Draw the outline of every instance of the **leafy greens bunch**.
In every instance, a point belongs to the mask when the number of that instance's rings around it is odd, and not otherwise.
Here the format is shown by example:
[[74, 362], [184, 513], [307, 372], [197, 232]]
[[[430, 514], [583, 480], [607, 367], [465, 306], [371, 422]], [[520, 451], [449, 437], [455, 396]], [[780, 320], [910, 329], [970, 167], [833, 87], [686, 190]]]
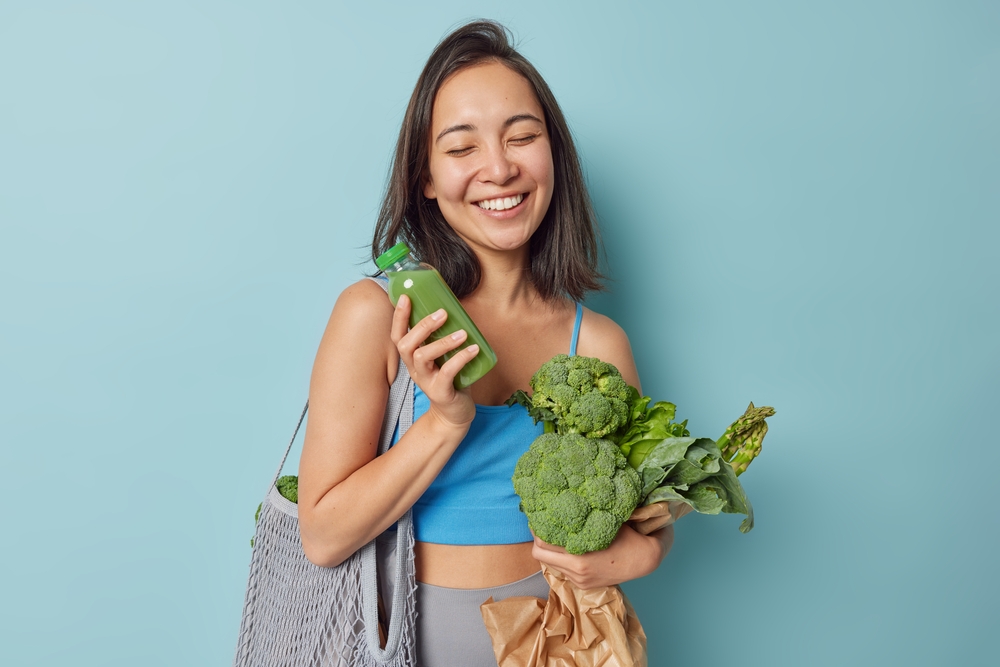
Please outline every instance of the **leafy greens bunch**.
[[[560, 354], [545, 363], [531, 379], [531, 395], [519, 389], [506, 403], [523, 405], [544, 430], [517, 463], [512, 480], [532, 530], [540, 538], [576, 554], [606, 549], [636, 506], [677, 500], [704, 514], [737, 513], [747, 515], [739, 529], [745, 533], [753, 528], [753, 509], [738, 477], [759, 453], [767, 427], [766, 418], [775, 413], [772, 407], [750, 407], [718, 440], [691, 437], [686, 420], [675, 423], [676, 405], [646, 397], [627, 384], [615, 366], [593, 358]], [[603, 463], [584, 461], [575, 453], [581, 440], [593, 440], [591, 451], [601, 453]], [[596, 490], [614, 488], [614, 498]]]

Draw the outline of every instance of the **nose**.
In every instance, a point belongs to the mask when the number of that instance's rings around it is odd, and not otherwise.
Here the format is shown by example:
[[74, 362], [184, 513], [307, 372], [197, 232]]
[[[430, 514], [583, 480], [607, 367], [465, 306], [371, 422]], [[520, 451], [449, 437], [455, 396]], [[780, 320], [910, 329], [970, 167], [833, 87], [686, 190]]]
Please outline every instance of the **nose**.
[[485, 182], [491, 182], [499, 185], [503, 185], [515, 178], [519, 173], [519, 169], [516, 163], [509, 156], [503, 146], [497, 146], [485, 153], [485, 162], [482, 168], [482, 180]]

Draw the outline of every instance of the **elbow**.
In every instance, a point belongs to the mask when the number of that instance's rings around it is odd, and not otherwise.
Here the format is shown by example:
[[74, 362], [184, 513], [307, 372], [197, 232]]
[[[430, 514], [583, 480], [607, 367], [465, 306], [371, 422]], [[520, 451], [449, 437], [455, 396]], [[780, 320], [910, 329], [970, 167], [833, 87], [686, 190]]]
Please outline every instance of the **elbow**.
[[307, 559], [313, 564], [320, 567], [329, 568], [335, 567], [341, 564], [349, 558], [351, 554], [342, 552], [330, 546], [308, 539], [303, 534], [302, 539], [302, 545], [303, 551]]
[[301, 544], [305, 556], [313, 564], [320, 567], [329, 568], [336, 567], [345, 561], [352, 555], [353, 551], [346, 548], [342, 541], [327, 535], [322, 535], [311, 529], [311, 525], [308, 517], [303, 517], [303, 512], [300, 511], [299, 522]]

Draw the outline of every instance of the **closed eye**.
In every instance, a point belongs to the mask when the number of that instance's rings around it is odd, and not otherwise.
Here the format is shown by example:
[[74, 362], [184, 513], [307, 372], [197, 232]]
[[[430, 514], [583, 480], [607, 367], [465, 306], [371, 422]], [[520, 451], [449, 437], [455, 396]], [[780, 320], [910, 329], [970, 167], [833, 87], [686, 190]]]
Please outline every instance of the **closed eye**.
[[510, 143], [523, 145], [528, 144], [534, 141], [540, 134], [532, 134], [530, 135], [517, 137], [510, 139]]

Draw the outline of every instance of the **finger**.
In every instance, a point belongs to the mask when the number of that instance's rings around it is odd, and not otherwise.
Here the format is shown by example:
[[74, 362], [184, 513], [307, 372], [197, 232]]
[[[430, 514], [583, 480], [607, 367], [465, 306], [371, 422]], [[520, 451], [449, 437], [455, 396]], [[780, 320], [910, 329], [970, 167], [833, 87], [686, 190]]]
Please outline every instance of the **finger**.
[[415, 351], [415, 358], [418, 354], [421, 359], [436, 360], [448, 352], [460, 347], [466, 340], [468, 336], [465, 330], [459, 330], [438, 340], [426, 343]]
[[438, 310], [423, 318], [414, 325], [405, 336], [401, 338], [397, 345], [401, 350], [405, 347], [410, 354], [425, 343], [430, 334], [444, 324], [447, 318], [447, 313], [443, 308]]
[[567, 553], [563, 547], [556, 546], [546, 542], [534, 535], [534, 543], [536, 547], [547, 550], [559, 553]]
[[472, 344], [467, 347], [456, 352], [441, 368], [441, 377], [449, 382], [453, 382], [464, 367], [467, 364], [478, 355], [480, 347], [476, 344]]
[[447, 319], [447, 311], [442, 308], [440, 308], [420, 320], [413, 328], [421, 337], [421, 341], [426, 340], [430, 333], [438, 329]]
[[553, 572], [558, 576], [562, 578], [566, 577], [565, 573], [553, 566], [545, 563], [545, 568]]
[[416, 353], [424, 343], [428, 336], [444, 322], [447, 315], [442, 308], [434, 313], [425, 317], [415, 324], [396, 344], [401, 356], [411, 371], [414, 370], [413, 364], [419, 364], [423, 370], [429, 370], [433, 363], [433, 359], [427, 359], [426, 355], [415, 358]]
[[540, 550], [542, 554], [533, 556], [538, 562], [556, 570], [561, 573], [564, 578], [572, 582], [580, 588], [585, 588], [588, 581], [588, 575], [580, 570], [577, 562], [564, 559], [573, 558], [567, 554], [560, 554], [544, 550]]
[[545, 548], [541, 546], [536, 542], [532, 549], [532, 557], [539, 561], [555, 567], [561, 571], [568, 574], [576, 574], [578, 570], [579, 560], [580, 557], [569, 554], [564, 551], [557, 551]]
[[694, 508], [686, 503], [682, 503], [678, 501], [676, 507], [671, 507], [671, 513], [675, 520], [680, 518], [693, 511], [694, 511]]
[[391, 339], [394, 344], [398, 344], [401, 339], [406, 335], [409, 325], [409, 319], [411, 308], [411, 303], [409, 297], [404, 294], [399, 297], [396, 307], [394, 310], [391, 328]]

